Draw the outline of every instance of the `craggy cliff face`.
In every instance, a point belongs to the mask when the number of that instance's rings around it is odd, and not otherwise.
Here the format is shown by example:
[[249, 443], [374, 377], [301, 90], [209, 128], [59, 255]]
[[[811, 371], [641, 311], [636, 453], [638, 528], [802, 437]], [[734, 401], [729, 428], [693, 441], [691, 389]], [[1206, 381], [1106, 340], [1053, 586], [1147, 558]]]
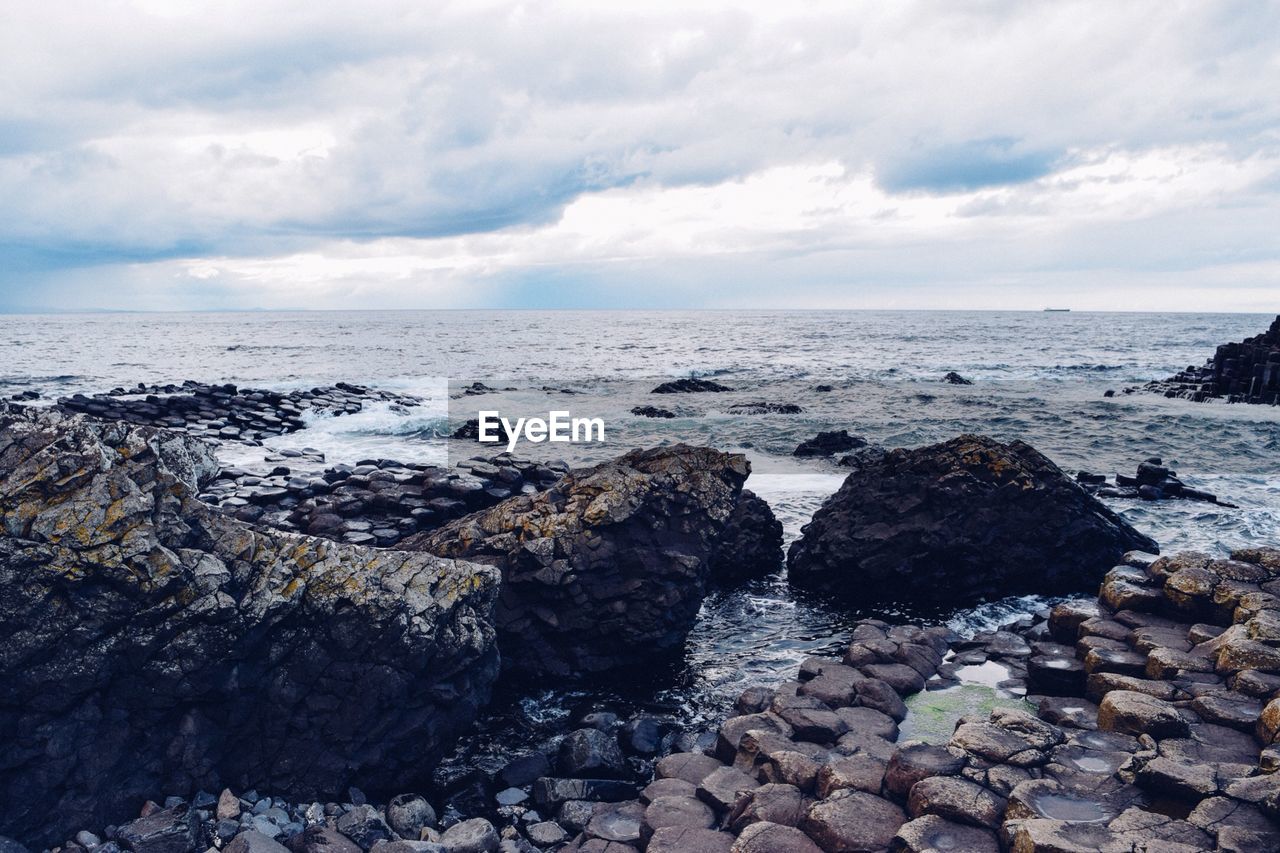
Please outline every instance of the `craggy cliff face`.
[[210, 447], [183, 434], [0, 406], [0, 801], [0, 832], [33, 843], [56, 841], [63, 820], [108, 823], [157, 793], [233, 784], [307, 798], [341, 790], [356, 775], [367, 786], [407, 784], [484, 703], [498, 667], [492, 618], [499, 583], [496, 569], [423, 553], [377, 550], [248, 527], [195, 500], [199, 483], [217, 472]]

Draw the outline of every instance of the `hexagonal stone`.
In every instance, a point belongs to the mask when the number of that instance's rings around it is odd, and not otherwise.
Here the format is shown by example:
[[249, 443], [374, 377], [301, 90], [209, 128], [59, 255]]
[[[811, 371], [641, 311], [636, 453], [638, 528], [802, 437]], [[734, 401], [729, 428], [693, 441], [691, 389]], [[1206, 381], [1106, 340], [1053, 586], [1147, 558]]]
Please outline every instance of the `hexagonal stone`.
[[1218, 789], [1215, 769], [1212, 765], [1183, 763], [1159, 756], [1145, 762], [1136, 775], [1136, 784], [1145, 789], [1187, 800], [1197, 801], [1216, 793]]
[[744, 794], [729, 814], [726, 824], [735, 832], [740, 832], [748, 825], [758, 822], [766, 822], [791, 826], [797, 826], [811, 803], [796, 786], [778, 783], [768, 783]]
[[1248, 732], [1254, 731], [1263, 709], [1262, 703], [1256, 699], [1242, 694], [1229, 691], [1222, 691], [1199, 696], [1191, 702], [1191, 708], [1206, 722], [1222, 725]]
[[655, 767], [655, 774], [658, 779], [671, 778], [681, 779], [696, 786], [712, 772], [724, 766], [721, 762], [714, 758], [700, 753], [674, 753], [659, 760]]
[[696, 797], [697, 786], [683, 779], [675, 778], [661, 778], [656, 779], [640, 792], [640, 800], [646, 804], [661, 796], [671, 796]]
[[645, 807], [637, 801], [621, 803], [599, 803], [593, 809], [593, 813], [584, 830], [585, 834], [590, 838], [627, 844], [635, 844], [642, 839], [642, 825], [645, 815]]
[[732, 849], [732, 853], [825, 853], [822, 849], [803, 832], [798, 828], [766, 822], [758, 822], [747, 826], [739, 835]]
[[646, 853], [730, 853], [735, 842], [734, 835], [710, 829], [682, 826], [668, 826], [655, 831], [646, 848]]
[[1102, 730], [1136, 735], [1145, 733], [1157, 738], [1184, 737], [1191, 731], [1189, 725], [1175, 707], [1163, 700], [1138, 692], [1118, 690], [1106, 694], [1099, 706], [1098, 727]]
[[868, 707], [847, 707], [837, 709], [836, 713], [848, 726], [850, 731], [862, 732], [893, 741], [898, 737], [899, 728], [896, 722], [886, 714]]
[[964, 767], [964, 760], [945, 748], [937, 745], [919, 742], [904, 744], [894, 753], [886, 768], [885, 777], [885, 789], [898, 796], [905, 798], [913, 786], [922, 779], [933, 776], [949, 776], [958, 774]]
[[999, 853], [999, 846], [994, 833], [977, 827], [958, 824], [932, 814], [919, 817], [904, 824], [895, 836], [893, 849], [911, 853], [939, 853], [943, 851], [963, 851], [967, 853]]
[[862, 791], [842, 790], [825, 799], [813, 804], [801, 822], [801, 829], [826, 852], [857, 853], [864, 851], [880, 851], [886, 849], [906, 819], [901, 809], [888, 801]]
[[760, 783], [754, 778], [741, 770], [731, 767], [721, 767], [708, 774], [697, 787], [697, 798], [719, 812], [726, 811], [735, 805], [741, 795], [758, 787]]
[[1005, 799], [977, 784], [959, 777], [931, 777], [922, 780], [912, 787], [908, 800], [908, 813], [914, 817], [932, 814], [953, 821], [994, 829], [1000, 825], [1006, 803]]
[[644, 809], [644, 825], [652, 832], [664, 827], [679, 827], [710, 828], [716, 825], [715, 814], [708, 805], [697, 799], [689, 797], [663, 796], [657, 798]]
[[815, 790], [819, 798], [825, 798], [836, 790], [853, 789], [875, 794], [880, 794], [887, 766], [887, 762], [865, 754], [834, 758], [820, 768], [815, 784]]

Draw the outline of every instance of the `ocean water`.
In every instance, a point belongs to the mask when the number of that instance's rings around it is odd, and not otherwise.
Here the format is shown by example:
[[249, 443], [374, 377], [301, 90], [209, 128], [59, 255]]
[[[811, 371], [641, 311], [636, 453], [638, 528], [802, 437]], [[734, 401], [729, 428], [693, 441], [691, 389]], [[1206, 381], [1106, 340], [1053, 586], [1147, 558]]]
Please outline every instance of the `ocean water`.
[[[1204, 361], [1218, 344], [1259, 333], [1273, 320], [1268, 315], [963, 312], [625, 312], [429, 311], [391, 312], [0, 316], [0, 395], [35, 389], [46, 397], [186, 379], [285, 389], [348, 381], [416, 394], [426, 403], [405, 413], [379, 405], [353, 416], [313, 419], [306, 430], [268, 442], [270, 448], [309, 446], [324, 450], [329, 464], [374, 456], [440, 462], [478, 452], [479, 445], [442, 440], [447, 427], [479, 409], [561, 407], [606, 419], [609, 443], [573, 449], [572, 463], [596, 461], [638, 446], [689, 440], [747, 453], [754, 468], [747, 486], [769, 501], [791, 539], [847, 473], [828, 460], [796, 460], [789, 452], [819, 430], [842, 428], [889, 446], [915, 446], [971, 431], [1026, 440], [1069, 472], [1130, 473], [1144, 457], [1160, 456], [1192, 486], [1213, 492], [1239, 509], [1188, 502], [1108, 502], [1167, 551], [1194, 548], [1220, 553], [1252, 543], [1280, 544], [1280, 408], [1187, 402], [1145, 394], [1102, 396]], [[578, 709], [602, 706], [664, 710], [694, 726], [722, 712], [744, 685], [788, 678], [804, 655], [838, 650], [856, 613], [797, 595], [778, 575], [708, 597], [678, 665], [587, 687], [503, 690], [465, 749], [468, 760], [500, 762], [514, 746], [538, 743]], [[1046, 603], [1026, 596], [938, 614], [884, 606], [866, 613], [940, 619], [971, 632]], [[656, 381], [685, 376], [711, 377], [736, 389], [733, 394], [651, 395]], [[737, 415], [726, 411], [732, 404], [758, 400], [801, 405], [799, 415]], [[228, 464], [262, 464], [263, 448], [226, 447], [222, 453]], [[682, 415], [671, 421], [631, 416], [636, 405], [666, 406]], [[479, 397], [456, 397], [457, 384], [478, 380], [504, 391]], [[517, 452], [534, 457], [565, 456], [563, 446], [524, 444]], [[975, 382], [952, 387], [939, 380], [953, 370]]]

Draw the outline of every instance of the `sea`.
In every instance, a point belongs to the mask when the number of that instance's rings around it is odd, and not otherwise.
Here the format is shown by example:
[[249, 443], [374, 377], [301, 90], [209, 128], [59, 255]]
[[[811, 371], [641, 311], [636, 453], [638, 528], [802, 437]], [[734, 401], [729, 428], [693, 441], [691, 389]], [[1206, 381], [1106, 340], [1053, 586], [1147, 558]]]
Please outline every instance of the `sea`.
[[[310, 447], [324, 452], [328, 464], [380, 457], [445, 464], [481, 451], [478, 445], [445, 439], [452, 428], [481, 409], [561, 409], [603, 418], [609, 441], [599, 445], [521, 444], [516, 454], [586, 465], [637, 447], [684, 441], [745, 453], [753, 466], [747, 486], [769, 502], [790, 541], [849, 472], [830, 460], [794, 458], [795, 445], [822, 430], [843, 429], [889, 447], [919, 446], [969, 432], [1027, 441], [1068, 472], [1131, 473], [1142, 459], [1159, 456], [1191, 486], [1214, 493], [1237, 508], [1185, 501], [1108, 500], [1109, 505], [1168, 552], [1193, 548], [1221, 555], [1239, 546], [1280, 543], [1280, 407], [1201, 403], [1124, 390], [1206, 361], [1217, 345], [1263, 332], [1274, 315], [1165, 313], [855, 311], [491, 311], [14, 314], [0, 317], [0, 397], [35, 389], [47, 401], [63, 395], [193, 380], [274, 389], [294, 389], [348, 382], [416, 395], [422, 406], [373, 405], [354, 415], [309, 418], [308, 428], [258, 447], [226, 446], [220, 452], [227, 465], [253, 466], [277, 448]], [[691, 729], [711, 724], [747, 685], [791, 678], [804, 656], [838, 652], [856, 618], [930, 619], [971, 634], [1047, 606], [1052, 600], [1030, 595], [923, 614], [906, 602], [859, 609], [807, 597], [790, 589], [782, 567], [773, 576], [709, 595], [677, 663], [592, 684], [501, 686], [488, 713], [459, 747], [455, 760], [498, 766], [514, 752], [539, 745], [587, 710], [646, 711], [670, 716]], [[658, 395], [649, 392], [659, 382], [686, 377], [710, 378], [735, 390], [726, 394]], [[751, 401], [800, 406], [797, 414], [738, 414], [728, 409]], [[643, 404], [670, 408], [677, 417], [655, 420], [630, 413]], [[496, 390], [476, 396], [461, 393], [473, 381]], [[941, 381], [951, 370], [972, 381], [968, 386]]]

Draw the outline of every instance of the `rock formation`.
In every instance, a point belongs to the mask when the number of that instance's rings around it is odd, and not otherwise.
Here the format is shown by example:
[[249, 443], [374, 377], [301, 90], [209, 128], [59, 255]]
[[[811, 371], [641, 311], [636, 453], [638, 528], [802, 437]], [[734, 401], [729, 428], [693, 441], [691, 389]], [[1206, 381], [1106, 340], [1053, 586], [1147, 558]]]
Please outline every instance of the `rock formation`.
[[53, 841], [67, 819], [101, 820], [127, 813], [157, 791], [188, 792], [222, 783], [262, 787], [278, 794], [312, 798], [339, 790], [358, 776], [363, 785], [388, 786], [411, 780], [484, 702], [497, 668], [492, 617], [499, 577], [491, 568], [419, 553], [375, 550], [249, 527], [200, 502], [195, 494], [217, 469], [210, 447], [184, 433], [7, 407], [0, 409], [0, 630], [0, 802], [0, 832], [38, 843]]
[[730, 584], [767, 575], [781, 568], [783, 561], [783, 528], [766, 502], [749, 490], [744, 489], [737, 504], [717, 542], [711, 566], [712, 579], [717, 583]]
[[1076, 480], [1090, 494], [1100, 497], [1123, 498], [1139, 498], [1144, 500], [1183, 499], [1207, 502], [1230, 508], [1238, 508], [1232, 504], [1221, 501], [1214, 494], [1186, 486], [1174, 471], [1165, 466], [1161, 457], [1151, 457], [1139, 464], [1133, 477], [1117, 474], [1114, 484], [1108, 483], [1105, 475], [1097, 475], [1082, 471], [1078, 472]]
[[712, 380], [689, 378], [664, 382], [652, 389], [651, 393], [660, 394], [685, 393], [715, 393], [731, 391], [735, 389]]
[[117, 388], [107, 393], [88, 396], [78, 394], [58, 400], [58, 407], [69, 412], [86, 414], [96, 418], [181, 430], [200, 437], [251, 443], [255, 444], [268, 437], [296, 431], [304, 428], [303, 413], [309, 411], [338, 415], [360, 412], [367, 403], [384, 402], [403, 407], [417, 406], [420, 401], [416, 398], [344, 383], [288, 393], [257, 389], [241, 389], [232, 384], [205, 384], [188, 380], [179, 385], [141, 385], [131, 389]]
[[1161, 393], [1168, 397], [1184, 397], [1198, 402], [1215, 398], [1225, 398], [1232, 402], [1280, 404], [1280, 315], [1266, 331], [1240, 342], [1221, 345], [1203, 367], [1190, 366], [1174, 376], [1162, 381], [1149, 383], [1144, 390]]
[[1005, 445], [987, 437], [964, 435], [943, 443], [916, 449], [895, 449], [855, 470], [817, 512], [788, 553], [790, 578], [799, 586], [865, 601], [884, 599], [944, 600], [952, 604], [1025, 592], [1047, 593], [1077, 591], [1092, 584], [1129, 549], [1155, 551], [1158, 547], [1066, 477], [1051, 461], [1020, 440]]
[[847, 430], [819, 432], [814, 438], [805, 440], [795, 448], [792, 455], [801, 457], [818, 456], [831, 456], [837, 453], [869, 446], [867, 440], [863, 437], [850, 435]]
[[553, 487], [537, 494], [514, 497], [494, 507], [402, 541], [402, 547], [499, 566], [503, 579], [497, 614], [504, 663], [524, 673], [581, 674], [652, 661], [654, 653], [678, 648], [693, 622], [709, 582], [711, 557], [734, 510], [750, 467], [745, 458], [710, 449], [677, 445], [634, 452], [596, 467], [572, 471]]

